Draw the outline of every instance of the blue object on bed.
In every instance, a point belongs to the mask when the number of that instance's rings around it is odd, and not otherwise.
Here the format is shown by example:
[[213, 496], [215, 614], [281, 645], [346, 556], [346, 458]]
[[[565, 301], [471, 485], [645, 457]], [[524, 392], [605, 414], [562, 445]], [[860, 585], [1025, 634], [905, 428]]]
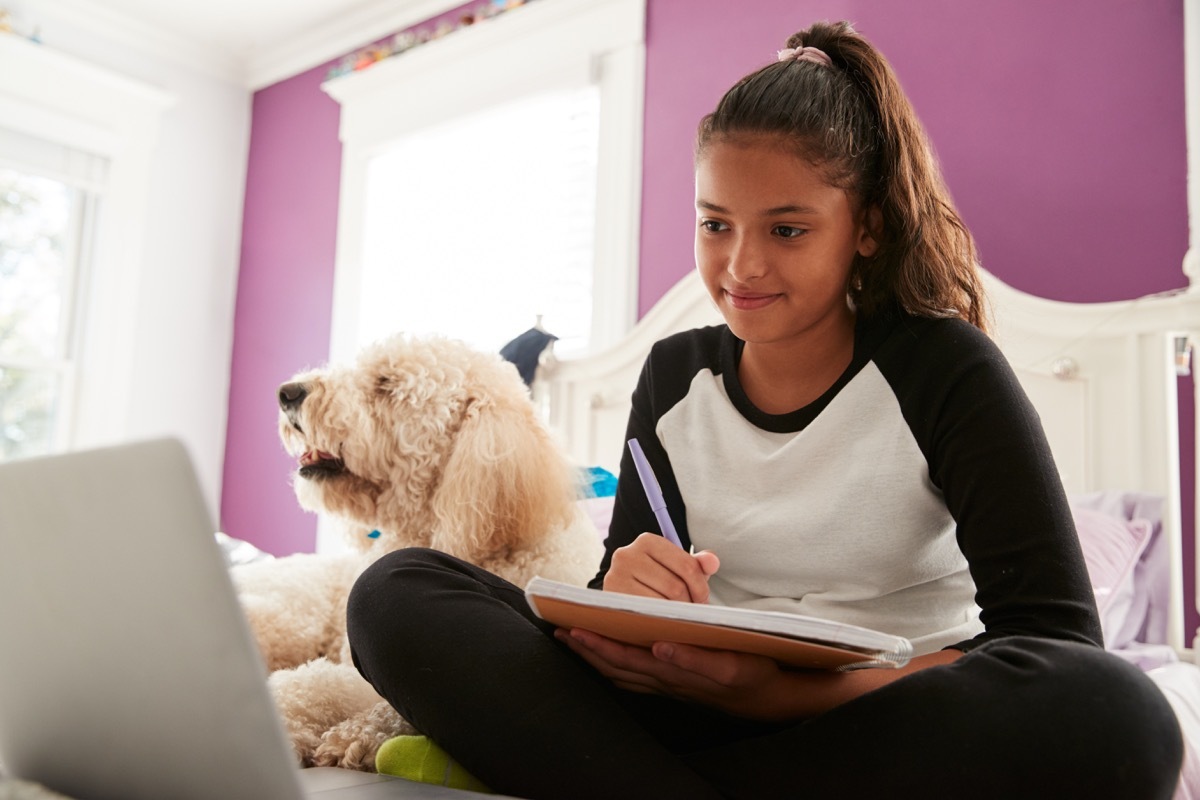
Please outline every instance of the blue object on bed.
[[615, 495], [617, 483], [617, 478], [613, 473], [600, 466], [580, 467], [582, 489], [580, 494], [584, 497], [611, 497]]

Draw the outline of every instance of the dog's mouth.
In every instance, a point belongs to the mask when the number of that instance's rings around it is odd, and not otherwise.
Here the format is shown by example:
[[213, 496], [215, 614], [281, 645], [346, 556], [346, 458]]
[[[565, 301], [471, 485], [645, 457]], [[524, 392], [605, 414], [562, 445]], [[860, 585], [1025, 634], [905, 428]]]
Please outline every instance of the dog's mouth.
[[346, 468], [343, 459], [326, 452], [318, 450], [305, 450], [298, 459], [300, 467], [298, 471], [299, 476], [306, 479], [324, 479], [339, 476], [346, 473]]

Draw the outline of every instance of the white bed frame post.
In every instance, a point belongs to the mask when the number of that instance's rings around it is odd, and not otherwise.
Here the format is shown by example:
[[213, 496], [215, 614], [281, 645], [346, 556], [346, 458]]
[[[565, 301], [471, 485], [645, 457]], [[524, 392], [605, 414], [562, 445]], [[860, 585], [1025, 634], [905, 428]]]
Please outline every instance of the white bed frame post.
[[[1183, 270], [1189, 281], [1189, 293], [1200, 293], [1200, 4], [1191, 0], [1183, 2], [1184, 30], [1184, 65], [1186, 133], [1188, 168], [1187, 192], [1189, 215], [1189, 247], [1183, 259]], [[1196, 461], [1193, 495], [1196, 514], [1194, 539], [1200, 540], [1200, 394], [1195, 385], [1195, 372], [1192, 370], [1193, 380], [1194, 416], [1196, 435], [1194, 450]], [[1194, 355], [1200, 329], [1200, 320], [1193, 317], [1189, 326], [1180, 332], [1186, 339], [1185, 352], [1180, 354], [1181, 359]], [[1200, 589], [1200, 546], [1195, 546], [1195, 562], [1191, 565]], [[1192, 640], [1193, 649], [1200, 645], [1200, 632]], [[1196, 605], [1200, 610], [1200, 591], [1197, 591]]]

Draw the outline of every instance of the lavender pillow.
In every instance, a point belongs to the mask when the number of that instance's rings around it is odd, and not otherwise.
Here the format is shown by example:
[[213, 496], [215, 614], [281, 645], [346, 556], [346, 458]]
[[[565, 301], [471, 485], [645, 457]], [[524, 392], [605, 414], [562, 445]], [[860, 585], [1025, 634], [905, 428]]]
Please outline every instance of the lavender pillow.
[[1075, 506], [1072, 510], [1099, 611], [1107, 650], [1119, 650], [1135, 640], [1143, 630], [1150, 600], [1137, 581], [1139, 564], [1152, 538], [1153, 524], [1145, 519], [1126, 519], [1090, 508]]
[[592, 522], [601, 541], [606, 540], [613, 512], [614, 499], [612, 495], [604, 497], [583, 498], [576, 502]]

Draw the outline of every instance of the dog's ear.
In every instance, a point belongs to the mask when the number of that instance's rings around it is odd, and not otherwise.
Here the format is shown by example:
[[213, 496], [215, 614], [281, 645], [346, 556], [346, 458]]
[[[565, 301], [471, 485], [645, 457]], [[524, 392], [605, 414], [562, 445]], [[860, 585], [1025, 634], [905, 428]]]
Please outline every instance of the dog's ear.
[[469, 560], [530, 543], [569, 523], [574, 511], [576, 480], [563, 454], [536, 416], [532, 405], [526, 397], [474, 399], [468, 407], [431, 504], [436, 523], [431, 546]]

